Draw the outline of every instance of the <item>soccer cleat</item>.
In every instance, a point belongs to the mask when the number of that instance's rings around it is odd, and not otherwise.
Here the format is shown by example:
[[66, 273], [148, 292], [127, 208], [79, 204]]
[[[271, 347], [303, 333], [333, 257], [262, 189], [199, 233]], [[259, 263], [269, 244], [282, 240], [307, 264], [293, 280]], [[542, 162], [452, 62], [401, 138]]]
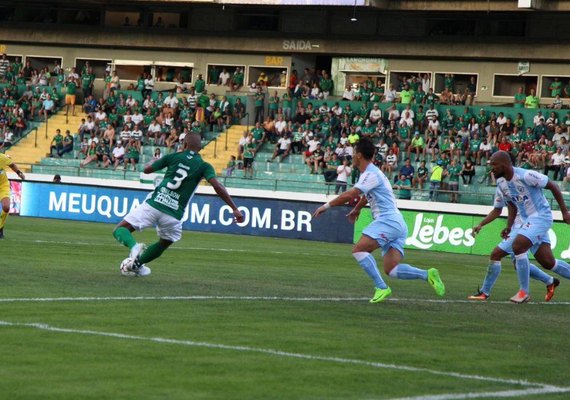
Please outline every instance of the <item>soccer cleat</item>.
[[477, 293], [468, 297], [467, 299], [470, 300], [483, 301], [487, 300], [490, 296], [484, 293], [479, 289], [478, 289]]
[[2, 228], [0, 228], [0, 239], [4, 239], [4, 229]]
[[528, 302], [530, 300], [530, 296], [529, 295], [526, 291], [522, 290], [519, 290], [514, 296], [510, 298], [510, 301], [514, 303], [520, 304]]
[[372, 303], [377, 303], [382, 301], [388, 297], [392, 294], [391, 288], [387, 287], [386, 289], [376, 288], [375, 291], [373, 298], [368, 302]]
[[445, 294], [445, 286], [440, 277], [439, 272], [438, 270], [434, 268], [430, 268], [429, 270], [428, 268], [428, 281], [429, 283], [433, 288], [438, 296], [444, 296]]
[[142, 277], [147, 276], [151, 274], [151, 269], [143, 264], [143, 265], [140, 266], [136, 272], [135, 270], [136, 275]]
[[545, 296], [545, 301], [547, 302], [551, 300], [554, 295], [556, 288], [559, 286], [560, 282], [557, 278], [553, 278], [553, 283], [549, 285], [546, 286], [547, 292]]

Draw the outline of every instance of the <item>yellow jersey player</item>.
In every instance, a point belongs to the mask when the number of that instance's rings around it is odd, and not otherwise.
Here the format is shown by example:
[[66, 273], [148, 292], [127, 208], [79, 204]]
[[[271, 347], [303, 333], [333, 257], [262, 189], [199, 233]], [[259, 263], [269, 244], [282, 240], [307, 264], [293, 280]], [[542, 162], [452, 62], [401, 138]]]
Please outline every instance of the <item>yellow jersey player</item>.
[[0, 239], [3, 239], [4, 237], [3, 229], [7, 218], [10, 211], [10, 185], [5, 168], [10, 167], [23, 181], [25, 178], [25, 176], [11, 159], [11, 158], [4, 154], [0, 153], [0, 199], [2, 207], [0, 218]]

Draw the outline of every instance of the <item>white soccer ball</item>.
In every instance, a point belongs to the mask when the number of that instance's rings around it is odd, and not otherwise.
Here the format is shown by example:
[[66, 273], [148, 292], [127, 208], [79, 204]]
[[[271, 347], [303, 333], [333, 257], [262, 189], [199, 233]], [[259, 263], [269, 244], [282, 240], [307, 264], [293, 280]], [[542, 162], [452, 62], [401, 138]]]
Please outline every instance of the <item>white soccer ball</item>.
[[132, 265], [133, 261], [131, 258], [127, 257], [121, 262], [120, 267], [120, 271], [121, 275], [125, 276], [132, 277], [136, 276], [137, 274], [128, 268]]

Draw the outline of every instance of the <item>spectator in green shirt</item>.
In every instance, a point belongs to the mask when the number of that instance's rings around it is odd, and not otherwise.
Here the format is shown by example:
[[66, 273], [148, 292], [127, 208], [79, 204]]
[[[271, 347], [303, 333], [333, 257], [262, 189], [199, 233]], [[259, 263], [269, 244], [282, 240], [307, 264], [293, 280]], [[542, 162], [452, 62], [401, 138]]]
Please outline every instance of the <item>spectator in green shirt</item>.
[[50, 157], [53, 157], [53, 150], [56, 150], [56, 153], [61, 157], [60, 153], [63, 148], [63, 139], [64, 139], [60, 129], [56, 129], [56, 134], [53, 138], [50, 145]]
[[459, 176], [462, 169], [457, 163], [456, 159], [452, 159], [450, 164], [447, 169], [447, 174], [449, 177], [450, 202], [455, 203], [459, 202], [458, 201]]
[[526, 97], [527, 97], [522, 86], [520, 87], [519, 87], [517, 92], [514, 96], [514, 108], [523, 108], [525, 107]]
[[401, 174], [395, 184], [397, 190], [398, 188], [399, 192], [399, 199], [411, 200], [411, 184], [410, 179], [408, 179], [405, 175]]
[[555, 77], [552, 83], [550, 84], [549, 89], [551, 92], [551, 97], [555, 98], [557, 95], [561, 95], [562, 93], [562, 83], [559, 79], [558, 77]]
[[199, 74], [197, 79], [194, 85], [195, 91], [198, 94], [200, 94], [204, 92], [205, 88], [205, 84], [206, 84], [202, 76], [202, 74]]

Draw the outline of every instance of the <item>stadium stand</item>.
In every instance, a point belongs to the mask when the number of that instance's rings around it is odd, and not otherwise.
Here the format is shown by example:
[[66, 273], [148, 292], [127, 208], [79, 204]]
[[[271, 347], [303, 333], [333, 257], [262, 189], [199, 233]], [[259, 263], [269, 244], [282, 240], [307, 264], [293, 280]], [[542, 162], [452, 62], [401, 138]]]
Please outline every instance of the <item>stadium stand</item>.
[[[354, 144], [362, 137], [370, 137], [378, 147], [376, 162], [395, 184], [403, 170], [408, 176], [412, 199], [488, 204], [494, 192], [493, 179], [486, 166], [489, 156], [498, 149], [511, 151], [518, 165], [550, 173], [552, 178], [562, 181], [568, 167], [568, 130], [570, 126], [570, 114], [563, 109], [523, 108], [519, 106], [471, 105], [474, 99], [455, 91], [451, 81], [440, 97], [425, 87], [419, 77], [402, 77], [397, 86], [392, 83], [387, 90], [381, 82], [368, 81], [346, 88], [341, 98], [330, 95], [334, 83], [326, 71], [308, 70], [301, 76], [291, 74], [286, 91], [281, 95], [266, 88], [263, 75], [245, 92], [232, 93], [227, 96], [207, 93], [197, 82], [192, 86], [177, 84], [168, 91], [153, 90], [149, 82], [155, 78], [146, 73], [126, 90], [120, 89], [119, 78], [110, 68], [105, 73], [106, 86], [99, 96], [86, 88], [93, 79], [92, 72], [85, 68], [80, 72], [44, 68], [27, 70], [15, 61], [11, 66], [19, 73], [3, 76], [1, 100], [5, 108], [2, 118], [3, 134], [16, 126], [17, 117], [26, 122], [25, 129], [19, 129], [10, 153], [23, 164], [30, 163], [32, 172], [116, 179], [140, 180], [143, 165], [154, 159], [156, 150], [162, 155], [177, 151], [180, 140], [189, 132], [199, 133], [203, 137], [204, 158], [211, 161], [227, 186], [271, 190], [328, 193], [338, 192], [344, 181], [337, 182], [337, 170], [345, 159], [350, 163]], [[71, 115], [62, 100], [80, 88], [84, 103], [77, 105], [77, 115]], [[443, 167], [435, 195], [429, 191], [437, 167]], [[54, 100], [55, 108], [46, 120], [43, 112], [48, 95]], [[64, 133], [69, 130], [74, 144], [64, 153]], [[251, 174], [244, 174], [244, 149], [246, 158], [253, 158]], [[349, 187], [358, 178], [356, 170], [347, 178]], [[245, 112], [249, 101], [255, 110], [252, 116]], [[459, 167], [449, 168], [450, 160], [455, 159]], [[3, 140], [3, 151], [11, 146], [10, 141]], [[408, 157], [411, 161], [406, 170], [401, 169]], [[422, 160], [426, 169], [418, 176]], [[240, 125], [245, 122], [256, 122], [256, 126]]]

